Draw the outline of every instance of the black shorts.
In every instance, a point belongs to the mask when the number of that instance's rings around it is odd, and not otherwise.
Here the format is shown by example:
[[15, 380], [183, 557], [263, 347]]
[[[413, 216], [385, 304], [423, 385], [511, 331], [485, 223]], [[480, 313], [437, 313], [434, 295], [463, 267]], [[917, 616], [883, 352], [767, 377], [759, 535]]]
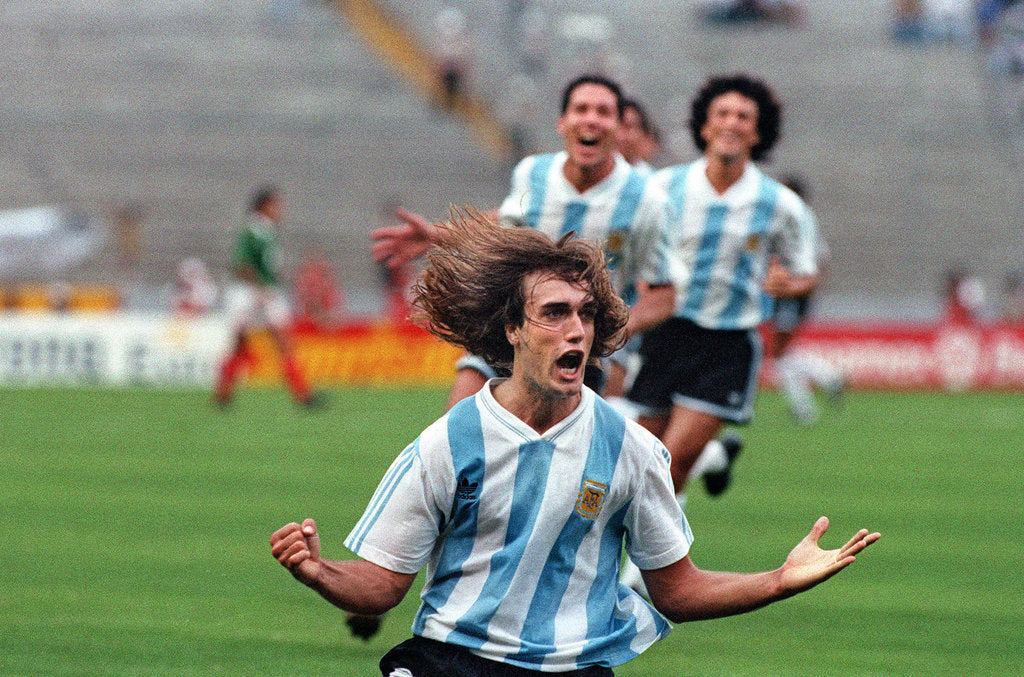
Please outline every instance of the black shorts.
[[404, 667], [414, 677], [535, 677], [542, 674], [563, 677], [613, 677], [613, 672], [610, 668], [598, 666], [568, 672], [544, 673], [482, 658], [461, 647], [421, 637], [414, 637], [401, 643], [389, 651], [380, 661], [382, 677], [391, 677], [392, 673]]
[[794, 332], [809, 314], [811, 304], [809, 296], [795, 298], [784, 298], [776, 299], [773, 304], [772, 321], [777, 331], [784, 332]]
[[732, 423], [747, 423], [751, 419], [763, 349], [760, 337], [756, 330], [713, 330], [704, 328], [682, 318], [672, 318], [646, 333], [640, 349], [641, 367], [627, 396], [644, 416], [667, 416], [674, 405], [707, 413]]

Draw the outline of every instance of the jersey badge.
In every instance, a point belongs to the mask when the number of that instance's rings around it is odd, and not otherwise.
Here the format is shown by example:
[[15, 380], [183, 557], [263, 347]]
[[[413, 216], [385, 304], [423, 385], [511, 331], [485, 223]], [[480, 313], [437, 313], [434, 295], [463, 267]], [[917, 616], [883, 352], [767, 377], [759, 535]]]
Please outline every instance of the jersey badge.
[[599, 514], [604, 502], [607, 489], [607, 485], [591, 480], [585, 480], [582, 488], [579, 494], [576, 505], [576, 511], [583, 517], [587, 519], [595, 519]]
[[628, 232], [626, 229], [615, 229], [608, 233], [605, 243], [605, 249], [608, 267], [613, 269], [618, 265], [622, 258]]
[[746, 242], [746, 250], [751, 253], [755, 252], [759, 250], [761, 245], [762, 236], [758, 234], [752, 234], [747, 237]]

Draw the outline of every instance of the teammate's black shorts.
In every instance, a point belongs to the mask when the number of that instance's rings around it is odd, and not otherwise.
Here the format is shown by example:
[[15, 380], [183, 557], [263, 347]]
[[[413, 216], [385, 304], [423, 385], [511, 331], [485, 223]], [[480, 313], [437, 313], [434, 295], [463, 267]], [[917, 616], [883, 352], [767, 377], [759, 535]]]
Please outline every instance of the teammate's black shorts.
[[794, 332], [809, 314], [811, 304], [810, 296], [795, 298], [784, 298], [774, 299], [772, 321], [777, 331], [786, 332]]
[[641, 367], [627, 396], [644, 416], [665, 416], [674, 405], [705, 412], [729, 422], [746, 423], [750, 420], [757, 391], [757, 380], [763, 353], [761, 339], [756, 330], [709, 330], [682, 318], [672, 318], [646, 333], [640, 349]]
[[597, 666], [569, 672], [544, 673], [482, 658], [461, 647], [421, 637], [414, 637], [401, 643], [389, 651], [380, 661], [380, 667], [383, 677], [389, 677], [397, 671], [398, 676], [404, 674], [398, 670], [404, 668], [414, 677], [534, 677], [554, 674], [560, 677], [614, 677], [611, 668]]

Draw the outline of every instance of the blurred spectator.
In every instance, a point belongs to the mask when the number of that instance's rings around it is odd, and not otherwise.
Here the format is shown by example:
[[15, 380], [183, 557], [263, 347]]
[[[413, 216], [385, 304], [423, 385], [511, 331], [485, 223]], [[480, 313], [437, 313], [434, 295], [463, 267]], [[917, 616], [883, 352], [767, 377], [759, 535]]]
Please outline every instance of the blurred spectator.
[[937, 42], [949, 42], [959, 44], [969, 41], [974, 31], [974, 0], [923, 0], [923, 17], [926, 36], [929, 40]]
[[1008, 324], [1019, 325], [1024, 325], [1024, 273], [1017, 271], [1011, 271], [1005, 275], [1002, 288], [1003, 293], [1001, 315], [1004, 322]]
[[128, 202], [115, 209], [113, 215], [113, 232], [117, 250], [118, 263], [129, 279], [133, 278], [138, 268], [141, 256], [142, 245], [141, 238], [141, 226], [144, 216], [144, 210], [141, 205], [133, 202]]
[[924, 36], [924, 12], [922, 0], [896, 0], [894, 9], [895, 15], [893, 21], [892, 35], [897, 42], [906, 43], [923, 41]]
[[435, 16], [435, 26], [438, 38], [437, 45], [437, 65], [441, 98], [441, 108], [450, 113], [454, 111], [465, 95], [466, 82], [470, 56], [465, 17], [461, 11], [453, 7], [446, 7]]
[[711, 23], [734, 23], [758, 21], [789, 23], [798, 22], [802, 17], [802, 0], [699, 0], [696, 4], [700, 15], [705, 20]]
[[412, 267], [408, 264], [395, 268], [379, 262], [378, 267], [385, 292], [386, 316], [390, 323], [396, 325], [409, 324], [411, 311], [410, 290], [413, 280]]
[[524, 157], [534, 152], [534, 138], [532, 130], [535, 126], [538, 109], [538, 88], [533, 79], [525, 74], [516, 74], [509, 79], [503, 89], [503, 100], [500, 107], [508, 131], [509, 147], [508, 165], [510, 170]]
[[[379, 278], [384, 294], [385, 316], [390, 323], [394, 325], [410, 324], [411, 304], [411, 287], [415, 279], [414, 269], [411, 263], [406, 263], [396, 267], [391, 266], [384, 262], [378, 261], [378, 270]], [[395, 213], [401, 208], [401, 200], [399, 195], [391, 195], [381, 200], [380, 207], [380, 226], [392, 226], [401, 221]]]
[[293, 293], [295, 304], [294, 321], [297, 328], [327, 331], [337, 328], [343, 319], [346, 297], [338, 284], [333, 265], [323, 255], [312, 255], [302, 264], [296, 273], [293, 282]]
[[978, 26], [979, 40], [984, 48], [991, 47], [996, 40], [1000, 21], [1005, 10], [1014, 5], [1018, 4], [1019, 0], [979, 0], [976, 4], [976, 17]]
[[74, 291], [73, 287], [67, 282], [63, 280], [56, 280], [48, 285], [47, 291], [49, 298], [49, 306], [55, 312], [63, 314], [67, 313], [71, 311], [72, 302]]
[[982, 3], [978, 11], [978, 22], [979, 40], [986, 53], [990, 74], [1001, 78], [1019, 81], [1024, 75], [1024, 3], [1019, 0], [998, 1]]
[[189, 257], [179, 262], [176, 268], [171, 295], [171, 307], [174, 317], [185, 319], [203, 316], [212, 311], [217, 301], [218, 293], [217, 286], [203, 261], [194, 257]]
[[548, 76], [551, 49], [549, 31], [549, 17], [539, 8], [532, 8], [520, 15], [518, 30], [519, 34], [518, 39], [521, 57], [522, 66], [526, 74], [535, 80], [542, 80]]
[[950, 268], [945, 274], [943, 290], [944, 303], [943, 322], [951, 324], [964, 326], [978, 324], [981, 319], [986, 300], [984, 287], [980, 279], [970, 274], [965, 266], [957, 265]]

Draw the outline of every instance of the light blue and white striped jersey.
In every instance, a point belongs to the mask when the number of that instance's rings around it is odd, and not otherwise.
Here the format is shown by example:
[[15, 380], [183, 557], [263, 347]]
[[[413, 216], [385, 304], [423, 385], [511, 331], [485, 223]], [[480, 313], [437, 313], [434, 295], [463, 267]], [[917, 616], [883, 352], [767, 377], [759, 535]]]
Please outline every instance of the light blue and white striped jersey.
[[616, 153], [614, 169], [608, 177], [581, 193], [566, 179], [563, 170], [568, 154], [563, 152], [530, 156], [522, 160], [513, 171], [510, 193], [499, 208], [499, 215], [503, 223], [537, 229], [556, 240], [567, 232], [574, 231], [581, 237], [601, 242], [616, 290], [630, 306], [636, 301], [636, 282], [642, 281], [652, 285], [670, 284], [674, 279], [673, 263], [668, 230], [673, 219], [664, 191], [650, 182], [647, 174], [637, 171]]
[[667, 192], [678, 219], [673, 236], [675, 249], [681, 265], [680, 275], [676, 281], [677, 299], [676, 314], [708, 329], [753, 329], [764, 319], [762, 286], [771, 256], [775, 256], [795, 275], [809, 275], [817, 273], [816, 250], [816, 224], [807, 206], [794, 192], [764, 174], [749, 161], [741, 178], [720, 196], [706, 177], [706, 162], [703, 158], [691, 163], [660, 170], [651, 179]]
[[654, 436], [618, 413], [586, 387], [580, 404], [568, 417], [541, 435], [500, 406], [492, 394], [493, 379], [477, 395], [465, 399], [422, 433], [393, 463], [345, 544], [360, 557], [397, 572], [412, 573], [428, 566], [413, 634], [464, 647], [485, 658], [542, 671], [567, 671], [591, 665], [617, 666], [631, 659], [671, 631], [668, 622], [637, 594], [618, 582], [622, 545], [641, 569], [660, 568], [684, 558], [694, 538], [673, 493], [668, 452]]

